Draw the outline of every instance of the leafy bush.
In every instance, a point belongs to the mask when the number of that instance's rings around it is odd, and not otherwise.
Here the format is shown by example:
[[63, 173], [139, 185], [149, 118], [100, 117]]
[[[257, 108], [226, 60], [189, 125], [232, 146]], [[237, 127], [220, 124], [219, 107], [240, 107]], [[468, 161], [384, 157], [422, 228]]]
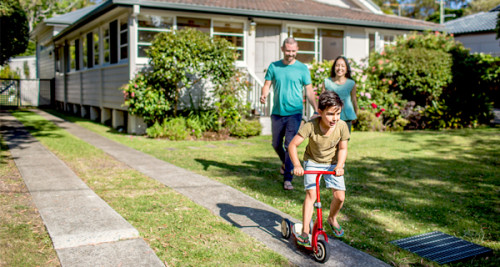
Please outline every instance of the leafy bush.
[[321, 62], [319, 62], [315, 60], [312, 61], [310, 71], [313, 89], [316, 93], [317, 98], [319, 98], [320, 93], [321, 95], [321, 90], [320, 85], [323, 83], [326, 78], [330, 77], [331, 73], [331, 69], [333, 64], [333, 61], [329, 61], [325, 60]]
[[[387, 129], [399, 129], [403, 118], [409, 122], [404, 127], [408, 129], [438, 128], [458, 128], [472, 126], [488, 122], [491, 117], [490, 113], [492, 102], [491, 98], [498, 89], [500, 59], [488, 55], [472, 54], [451, 36], [437, 32], [436, 33], [414, 34], [396, 39], [396, 44], [387, 46], [383, 52], [370, 54], [367, 66], [360, 65], [363, 72], [356, 77], [360, 107], [380, 115]], [[384, 113], [366, 108], [373, 104], [385, 109]]]
[[358, 118], [354, 124], [353, 125], [354, 129], [362, 131], [380, 131], [384, 130], [384, 126], [382, 123], [382, 121], [369, 111], [365, 110], [360, 110], [358, 113]]
[[167, 138], [171, 140], [186, 140], [190, 135], [190, 134], [186, 125], [186, 120], [182, 117], [176, 117], [178, 118], [173, 118], [169, 120], [164, 120], [163, 123], [156, 122], [150, 127], [146, 129], [146, 132], [149, 137], [156, 138]]
[[234, 136], [240, 137], [244, 137], [255, 136], [260, 135], [262, 128], [261, 123], [257, 120], [241, 120], [232, 125], [230, 129], [230, 134]]
[[216, 111], [219, 116], [218, 122], [220, 127], [225, 127], [229, 128], [240, 121], [243, 118], [249, 114], [250, 110], [250, 103], [246, 102], [245, 99], [246, 94], [250, 91], [251, 83], [246, 78], [245, 74], [239, 71], [236, 71], [234, 76], [229, 79], [226, 84], [221, 84], [214, 90]]
[[167, 116], [176, 117], [181, 93], [187, 91], [188, 95], [192, 87], [204, 78], [209, 79], [215, 87], [224, 84], [234, 75], [235, 52], [231, 43], [222, 38], [211, 38], [208, 34], [190, 28], [180, 30], [167, 33], [160, 33], [156, 35], [151, 47], [146, 52], [149, 58], [149, 67], [140, 73], [123, 88], [125, 99], [125, 103], [130, 113], [143, 117], [147, 124], [151, 125], [158, 121], [162, 121]]

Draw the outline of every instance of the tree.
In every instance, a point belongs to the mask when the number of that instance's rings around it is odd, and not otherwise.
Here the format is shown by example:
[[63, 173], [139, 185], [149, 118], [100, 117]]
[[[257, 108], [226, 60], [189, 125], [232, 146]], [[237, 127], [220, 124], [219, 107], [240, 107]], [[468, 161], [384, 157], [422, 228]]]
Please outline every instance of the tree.
[[52, 17], [59, 14], [63, 14], [85, 7], [93, 5], [102, 1], [103, 0], [19, 0], [21, 6], [26, 12], [28, 19], [29, 29], [30, 33], [38, 23], [44, 20]]
[[[375, 3], [380, 6], [383, 12], [387, 14], [393, 14], [419, 19], [425, 19], [432, 14], [436, 12], [439, 14], [440, 7], [439, 0], [435, 1], [436, 0], [374, 0]], [[464, 6], [470, 0], [443, 0], [446, 7], [451, 8], [459, 8]]]
[[28, 44], [29, 38], [29, 31], [28, 22], [26, 14], [21, 7], [19, 0], [3, 0], [0, 6], [0, 65], [3, 65], [8, 62], [9, 58], [20, 53], [24, 52]]
[[[445, 8], [444, 13], [446, 15], [455, 15], [453, 16], [448, 16], [444, 18], [444, 22], [445, 22], [459, 18], [463, 16], [464, 10], [465, 9], [455, 9]], [[437, 11], [430, 15], [426, 20], [427, 21], [435, 22], [436, 23], [440, 23], [440, 13], [438, 9]]]
[[472, 0], [467, 6], [465, 10], [465, 14], [463, 15], [467, 15], [474, 14], [480, 12], [487, 12], [499, 5], [499, 4], [498, 0]]

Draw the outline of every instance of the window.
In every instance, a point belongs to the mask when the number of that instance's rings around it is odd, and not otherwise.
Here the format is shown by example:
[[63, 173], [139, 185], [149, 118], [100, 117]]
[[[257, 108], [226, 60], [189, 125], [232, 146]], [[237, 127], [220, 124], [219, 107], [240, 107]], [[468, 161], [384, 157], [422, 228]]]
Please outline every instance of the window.
[[86, 57], [87, 63], [87, 68], [92, 68], [93, 66], [93, 33], [91, 32], [86, 35], [86, 41], [87, 53], [85, 59]]
[[80, 57], [81, 59], [80, 53], [81, 49], [80, 44], [80, 39], [76, 39], [74, 44], [75, 48], [75, 70], [80, 70], [81, 66]]
[[238, 54], [237, 60], [244, 60], [244, 23], [237, 23], [231, 22], [233, 23], [226, 22], [214, 21], [213, 26], [213, 36], [223, 38], [232, 43]]
[[104, 34], [102, 35], [103, 41], [103, 64], [110, 63], [110, 45], [111, 47], [110, 40], [110, 31], [109, 26], [105, 26], [103, 29], [102, 33]]
[[182, 29], [187, 27], [194, 28], [198, 30], [206, 33], [210, 33], [210, 19], [193, 18], [185, 17], [178, 17], [177, 20], [177, 29]]
[[344, 49], [343, 44], [343, 31], [335, 30], [320, 29], [321, 43], [321, 48], [322, 60], [334, 60], [339, 56], [343, 54]]
[[120, 60], [129, 58], [128, 57], [128, 24], [127, 19], [122, 19], [120, 20], [119, 29], [119, 51]]
[[56, 69], [55, 71], [59, 73], [62, 72], [63, 72], [63, 60], [61, 59], [65, 58], [63, 56], [63, 48], [61, 47], [56, 47], [55, 51]]
[[75, 41], [71, 42], [70, 41], [69, 50], [69, 71], [74, 71], [76, 68], [76, 58], [75, 49]]
[[87, 41], [87, 37], [84, 35], [82, 38], [82, 43], [81, 41], [82, 47], [82, 67], [84, 68], [88, 68], [88, 56]]
[[376, 37], [375, 33], [370, 33], [369, 36], [369, 53], [371, 53], [375, 51], [376, 47]]
[[166, 17], [150, 15], [138, 15], [138, 57], [146, 57], [146, 50], [151, 44], [154, 39], [155, 35], [161, 32], [168, 32], [172, 30], [173, 24], [173, 17]]
[[98, 66], [100, 62], [99, 57], [100, 53], [99, 52], [99, 33], [96, 31], [92, 33], [93, 37], [93, 52], [94, 66]]
[[294, 38], [298, 42], [299, 50], [297, 53], [297, 59], [304, 63], [308, 63], [312, 62], [315, 57], [316, 59], [316, 40], [315, 35], [316, 37], [315, 29], [309, 29], [290, 27], [288, 35]]
[[391, 35], [384, 35], [384, 39], [383, 37], [384, 43], [384, 48], [386, 45], [395, 44], [395, 36]]

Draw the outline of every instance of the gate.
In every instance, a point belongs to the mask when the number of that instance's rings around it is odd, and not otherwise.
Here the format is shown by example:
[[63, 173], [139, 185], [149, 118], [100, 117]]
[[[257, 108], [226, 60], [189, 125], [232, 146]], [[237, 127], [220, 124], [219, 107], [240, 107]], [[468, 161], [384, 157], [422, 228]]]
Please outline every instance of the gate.
[[6, 80], [2, 79], [0, 81], [0, 106], [20, 106], [20, 94], [19, 87], [20, 81], [14, 79], [10, 80]]
[[13, 107], [28, 106], [48, 106], [53, 104], [54, 86], [54, 79], [0, 79], [0, 107], [9, 106]]

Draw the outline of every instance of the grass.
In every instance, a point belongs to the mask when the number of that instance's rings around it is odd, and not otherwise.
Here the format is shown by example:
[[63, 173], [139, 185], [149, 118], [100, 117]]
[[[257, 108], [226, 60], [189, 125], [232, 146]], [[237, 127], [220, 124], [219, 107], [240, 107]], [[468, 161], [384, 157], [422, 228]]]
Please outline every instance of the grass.
[[[492, 255], [453, 264], [451, 266], [499, 266], [500, 204], [499, 184], [500, 146], [500, 128], [494, 128], [441, 131], [418, 131], [395, 133], [353, 132], [349, 147], [349, 152], [346, 169], [347, 198], [339, 220], [346, 231], [344, 242], [395, 266], [421, 265], [426, 266], [439, 266], [433, 262], [398, 248], [387, 242], [432, 231], [440, 231], [494, 249]], [[301, 218], [301, 208], [304, 196], [301, 176], [294, 179], [296, 190], [289, 192], [282, 191], [282, 177], [277, 173], [280, 163], [271, 146], [269, 136], [227, 141], [184, 141], [174, 142], [121, 134], [105, 126], [78, 118], [56, 114], [102, 135], [176, 165], [196, 172], [231, 186], [247, 194], [297, 218]], [[327, 211], [331, 196], [328, 191], [322, 190], [323, 207]], [[301, 145], [299, 152], [301, 156], [306, 145]]]
[[230, 266], [238, 265], [267, 266], [289, 266], [288, 260], [263, 245], [205, 209], [197, 205], [190, 200], [150, 178], [115, 160], [100, 150], [80, 140], [34, 113], [17, 111], [13, 113], [38, 140], [60, 158], [91, 188], [114, 209], [136, 228], [162, 261], [168, 266], [179, 266], [219, 265]]
[[19, 173], [5, 143], [3, 141], [0, 135], [0, 266], [60, 266], [59, 262], [49, 236], [45, 230], [43, 222]]

